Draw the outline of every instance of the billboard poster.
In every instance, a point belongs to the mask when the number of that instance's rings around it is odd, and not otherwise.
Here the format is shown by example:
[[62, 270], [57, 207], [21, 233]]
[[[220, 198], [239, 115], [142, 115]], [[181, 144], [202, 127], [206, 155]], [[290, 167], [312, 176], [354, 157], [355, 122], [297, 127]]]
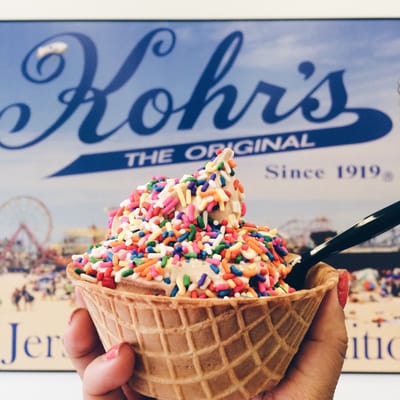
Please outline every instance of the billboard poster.
[[[199, 167], [221, 147], [233, 148], [240, 178], [245, 187], [248, 220], [279, 229], [294, 252], [314, 246], [378, 209], [398, 200], [400, 168], [398, 160], [399, 138], [400, 20], [392, 19], [285, 20], [72, 21], [0, 21], [0, 162], [1, 168], [0, 219], [0, 370], [67, 370], [71, 368], [63, 349], [63, 332], [74, 303], [73, 289], [64, 272], [70, 257], [104, 237], [109, 212], [137, 186], [160, 174], [176, 178]], [[400, 230], [395, 229], [328, 260], [333, 265], [347, 268], [352, 275], [351, 294], [346, 310], [349, 344], [344, 370], [350, 372], [400, 372]]]

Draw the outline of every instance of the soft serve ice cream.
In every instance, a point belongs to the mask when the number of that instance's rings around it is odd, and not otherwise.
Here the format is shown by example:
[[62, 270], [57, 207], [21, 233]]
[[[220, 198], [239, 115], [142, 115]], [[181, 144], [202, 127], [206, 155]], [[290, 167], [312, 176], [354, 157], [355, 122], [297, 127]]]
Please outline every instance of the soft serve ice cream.
[[266, 297], [294, 291], [283, 281], [291, 268], [285, 259], [287, 252], [285, 243], [276, 231], [264, 226], [257, 226], [244, 220], [246, 210], [243, 186], [235, 174], [235, 163], [232, 149], [226, 148], [217, 153], [215, 158], [193, 173], [180, 178], [154, 177], [147, 184], [137, 187], [129, 197], [111, 215], [108, 235], [104, 241], [90, 247], [86, 253], [73, 256], [73, 266], [80, 279], [99, 284], [108, 288], [127, 287], [134, 292], [177, 297], [205, 298], [246, 297]]
[[173, 179], [162, 176], [153, 178], [146, 184], [138, 187], [111, 215], [108, 235], [104, 241], [90, 247], [85, 254], [74, 256], [66, 270], [81, 294], [106, 351], [121, 341], [129, 343], [135, 351], [135, 370], [127, 385], [134, 391], [161, 400], [232, 400], [249, 399], [276, 386], [284, 376], [310, 325], [326, 292], [337, 284], [337, 272], [326, 264], [318, 264], [310, 270], [304, 290], [293, 291], [284, 281], [291, 267], [285, 244], [275, 230], [245, 222], [244, 189], [235, 174], [233, 152], [226, 148], [192, 174]]

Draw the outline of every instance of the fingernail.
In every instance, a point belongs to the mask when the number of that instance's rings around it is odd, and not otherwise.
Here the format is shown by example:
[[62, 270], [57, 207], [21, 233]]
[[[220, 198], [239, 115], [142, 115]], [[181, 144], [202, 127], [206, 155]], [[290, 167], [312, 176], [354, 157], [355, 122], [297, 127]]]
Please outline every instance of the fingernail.
[[80, 309], [81, 308], [77, 308], [73, 310], [69, 317], [68, 321], [68, 325], [72, 325], [71, 324], [75, 316]]
[[121, 345], [122, 344], [118, 343], [110, 348], [104, 355], [106, 360], [112, 360], [116, 358], [118, 356]]
[[344, 308], [347, 302], [348, 295], [349, 291], [349, 276], [347, 270], [341, 270], [339, 274], [339, 278], [337, 287], [338, 295], [339, 302], [342, 308]]

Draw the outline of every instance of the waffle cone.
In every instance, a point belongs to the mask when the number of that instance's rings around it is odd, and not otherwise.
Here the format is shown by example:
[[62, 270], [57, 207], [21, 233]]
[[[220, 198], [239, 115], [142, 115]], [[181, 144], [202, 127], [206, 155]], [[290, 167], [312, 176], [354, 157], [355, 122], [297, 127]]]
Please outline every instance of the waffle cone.
[[302, 290], [286, 295], [253, 299], [236, 298], [224, 299], [194, 299], [136, 294], [123, 289], [109, 289], [79, 279], [70, 265], [67, 271], [80, 289], [103, 344], [106, 350], [118, 342], [130, 342], [136, 354], [135, 374], [128, 383], [133, 390], [145, 395], [165, 400], [206, 399], [248, 399], [257, 394], [269, 390], [279, 383], [298, 349], [313, 319], [326, 292], [336, 284], [337, 272], [327, 264], [319, 263], [311, 269], [307, 277], [307, 290]]

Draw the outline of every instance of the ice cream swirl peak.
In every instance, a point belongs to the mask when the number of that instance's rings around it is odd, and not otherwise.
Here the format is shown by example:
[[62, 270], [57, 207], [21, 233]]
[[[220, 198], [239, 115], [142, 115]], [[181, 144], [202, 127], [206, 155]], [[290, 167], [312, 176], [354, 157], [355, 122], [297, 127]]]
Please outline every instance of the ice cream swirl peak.
[[104, 241], [88, 249], [87, 253], [73, 257], [74, 265], [81, 278], [114, 288], [121, 282], [132, 284], [138, 292], [174, 296], [197, 297], [258, 297], [275, 295], [292, 291], [283, 281], [291, 267], [284, 261], [287, 254], [285, 243], [274, 230], [245, 222], [244, 217], [246, 211], [243, 186], [236, 175], [232, 149], [226, 148], [217, 153], [215, 157], [193, 173], [184, 175], [180, 178], [154, 177], [144, 185], [138, 186], [111, 216], [108, 236]]

